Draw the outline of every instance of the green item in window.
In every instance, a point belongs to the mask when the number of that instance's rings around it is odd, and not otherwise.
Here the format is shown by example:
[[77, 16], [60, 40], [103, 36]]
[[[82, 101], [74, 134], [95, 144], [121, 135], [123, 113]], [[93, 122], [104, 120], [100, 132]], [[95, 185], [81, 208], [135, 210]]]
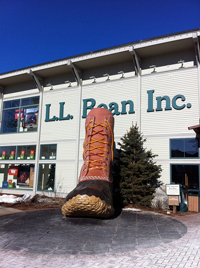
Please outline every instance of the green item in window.
[[20, 159], [22, 160], [25, 159], [25, 151], [21, 151]]
[[11, 151], [11, 154], [9, 158], [10, 160], [14, 160], [15, 158], [15, 151]]
[[7, 155], [6, 151], [3, 151], [2, 154], [2, 160], [5, 160], [6, 158], [6, 153]]
[[33, 150], [31, 150], [30, 159], [35, 159], [35, 151]]
[[8, 183], [8, 188], [13, 188], [13, 183]]

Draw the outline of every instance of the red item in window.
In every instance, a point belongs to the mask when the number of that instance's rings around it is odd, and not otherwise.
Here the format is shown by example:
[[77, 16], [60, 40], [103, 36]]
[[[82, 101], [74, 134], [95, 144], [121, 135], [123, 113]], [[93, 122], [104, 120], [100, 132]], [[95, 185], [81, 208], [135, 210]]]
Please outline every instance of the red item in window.
[[11, 184], [12, 182], [12, 180], [8, 180], [8, 183]]
[[25, 155], [25, 151], [21, 151], [21, 155]]
[[[19, 109], [17, 110], [15, 110], [15, 119], [18, 119], [19, 117]], [[21, 109], [21, 120], [23, 117], [23, 109]]]
[[30, 154], [33, 155], [35, 154], [35, 151], [33, 150], [32, 149]]
[[15, 151], [11, 151], [11, 155], [15, 155]]
[[14, 168], [9, 168], [9, 175], [12, 175], [17, 176], [18, 174], [18, 169]]
[[7, 153], [8, 152], [4, 151], [3, 150], [2, 155], [7, 155]]

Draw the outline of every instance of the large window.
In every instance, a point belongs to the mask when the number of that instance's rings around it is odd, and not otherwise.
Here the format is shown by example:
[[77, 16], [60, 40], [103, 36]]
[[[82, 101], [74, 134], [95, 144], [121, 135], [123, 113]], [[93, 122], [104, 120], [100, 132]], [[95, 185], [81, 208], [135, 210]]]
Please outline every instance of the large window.
[[28, 98], [9, 101], [5, 101], [3, 104], [3, 111], [1, 129], [1, 133], [11, 133], [22, 132], [33, 131], [37, 131], [38, 120], [39, 104], [39, 97], [31, 97], [33, 98]]
[[48, 145], [44, 144], [46, 145], [41, 145], [40, 155], [40, 159], [56, 159], [56, 157], [57, 145], [55, 144], [46, 144]]
[[39, 167], [39, 173], [38, 186], [38, 190], [41, 191], [54, 191], [55, 173], [55, 164], [40, 164]]
[[16, 154], [16, 146], [2, 146], [4, 147], [0, 147], [0, 160], [15, 160]]
[[171, 164], [171, 182], [176, 184], [180, 184], [181, 185], [186, 196], [188, 188], [189, 189], [195, 189], [199, 190], [199, 165], [191, 164], [186, 165], [182, 164]]
[[33, 188], [35, 169], [35, 165], [31, 164], [0, 164], [0, 188], [6, 188], [13, 189], [11, 188], [17, 189], [21, 189], [32, 190]]
[[198, 140], [196, 139], [171, 139], [170, 142], [170, 154], [171, 158], [198, 158], [199, 156], [199, 147]]
[[36, 145], [24, 145], [22, 146], [6, 146], [0, 147], [0, 160], [33, 160], [35, 159]]

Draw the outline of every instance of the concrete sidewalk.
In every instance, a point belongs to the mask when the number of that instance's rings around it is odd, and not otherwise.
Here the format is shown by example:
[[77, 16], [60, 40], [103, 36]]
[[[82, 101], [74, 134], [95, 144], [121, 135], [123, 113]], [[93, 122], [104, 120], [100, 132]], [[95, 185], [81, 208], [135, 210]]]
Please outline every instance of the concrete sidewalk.
[[[0, 242], [0, 268], [6, 268], [29, 267], [38, 268], [49, 267], [47, 268], [90, 267], [95, 268], [100, 267], [105, 268], [134, 267], [147, 267], [158, 268], [163, 267], [167, 268], [184, 267], [200, 267], [200, 213], [186, 216], [177, 216], [173, 218], [152, 213], [137, 213], [129, 214], [128, 219], [128, 225], [123, 219], [123, 214], [115, 219], [108, 221], [87, 220], [83, 221], [80, 218], [75, 220], [71, 219], [66, 221], [58, 212], [54, 213], [49, 211], [42, 218], [42, 212], [36, 212], [22, 213], [0, 217], [0, 234], [3, 238]], [[95, 244], [93, 244], [94, 248], [105, 234], [105, 228], [100, 228], [106, 224], [113, 226], [113, 239], [111, 239], [111, 244], [117, 246], [128, 246], [126, 252], [94, 254], [82, 254], [85, 252], [81, 252], [74, 254], [68, 254], [66, 249], [66, 254], [59, 254], [59, 248], [62, 243], [67, 246], [70, 241], [72, 249], [75, 244], [77, 249], [82, 240], [84, 249], [92, 240], [92, 234], [97, 233], [94, 237]], [[130, 248], [132, 242], [131, 235], [136, 237], [139, 244], [135, 245], [136, 250]], [[83, 240], [86, 233], [91, 231], [91, 236]], [[161, 242], [158, 247], [153, 243], [156, 239]], [[55, 244], [54, 253], [51, 253], [51, 244]], [[140, 241], [144, 238], [144, 243], [140, 249]], [[167, 241], [167, 235], [169, 239], [175, 236], [174, 240]], [[73, 236], [73, 232], [77, 231], [77, 237]], [[36, 241], [36, 247], [33, 246], [34, 240]], [[114, 243], [117, 236], [119, 239], [115, 241], [119, 244]], [[156, 236], [155, 232], [154, 225], [157, 230]], [[183, 232], [184, 226], [188, 228]], [[177, 237], [177, 231], [181, 233]], [[42, 227], [46, 230], [44, 234]], [[120, 236], [120, 229], [123, 235]], [[171, 228], [173, 223], [175, 228]], [[137, 224], [135, 229], [134, 223]], [[128, 232], [128, 236], [124, 235]], [[38, 223], [36, 227], [35, 223]]]
[[0, 216], [3, 216], [4, 215], [16, 213], [23, 212], [22, 210], [14, 209], [13, 208], [0, 206]]

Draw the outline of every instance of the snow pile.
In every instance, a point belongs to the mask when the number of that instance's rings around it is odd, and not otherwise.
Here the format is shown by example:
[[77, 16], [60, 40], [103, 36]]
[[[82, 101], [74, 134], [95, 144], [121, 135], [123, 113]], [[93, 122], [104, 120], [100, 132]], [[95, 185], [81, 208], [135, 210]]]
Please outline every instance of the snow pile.
[[154, 197], [151, 204], [152, 208], [160, 209], [164, 210], [164, 209], [168, 208], [168, 197], [165, 192], [161, 188], [157, 188], [154, 194]]
[[53, 200], [50, 198], [44, 195], [42, 195], [36, 194], [36, 195], [32, 197], [31, 202], [34, 203], [59, 203], [59, 201]]
[[134, 211], [141, 212], [141, 209], [133, 208], [123, 208], [124, 211]]
[[27, 201], [31, 199], [33, 197], [30, 195], [25, 195], [21, 197], [19, 197], [12, 195], [5, 195], [7, 194], [0, 196], [0, 203], [10, 203], [14, 204], [15, 203], [19, 203]]

